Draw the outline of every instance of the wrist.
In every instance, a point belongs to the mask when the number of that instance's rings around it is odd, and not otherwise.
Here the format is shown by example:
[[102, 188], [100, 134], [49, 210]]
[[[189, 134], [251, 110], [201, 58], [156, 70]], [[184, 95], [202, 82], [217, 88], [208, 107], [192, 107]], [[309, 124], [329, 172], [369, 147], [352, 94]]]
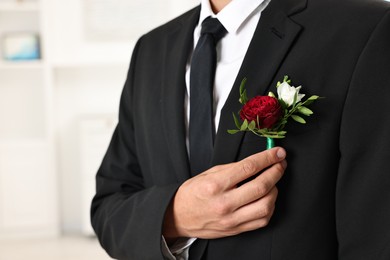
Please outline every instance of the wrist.
[[177, 226], [176, 219], [174, 212], [174, 202], [175, 198], [173, 198], [166, 210], [163, 223], [162, 234], [164, 237], [168, 245], [173, 244], [178, 239], [182, 237], [185, 237], [183, 233], [184, 232], [180, 232]]

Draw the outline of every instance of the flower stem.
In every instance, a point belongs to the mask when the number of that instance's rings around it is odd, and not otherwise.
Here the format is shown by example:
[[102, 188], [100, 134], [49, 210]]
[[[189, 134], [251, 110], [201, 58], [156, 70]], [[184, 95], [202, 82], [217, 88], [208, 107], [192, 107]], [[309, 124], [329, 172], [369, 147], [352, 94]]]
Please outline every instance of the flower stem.
[[268, 137], [266, 138], [267, 140], [267, 150], [272, 149], [274, 146], [275, 148], [275, 143], [273, 138]]

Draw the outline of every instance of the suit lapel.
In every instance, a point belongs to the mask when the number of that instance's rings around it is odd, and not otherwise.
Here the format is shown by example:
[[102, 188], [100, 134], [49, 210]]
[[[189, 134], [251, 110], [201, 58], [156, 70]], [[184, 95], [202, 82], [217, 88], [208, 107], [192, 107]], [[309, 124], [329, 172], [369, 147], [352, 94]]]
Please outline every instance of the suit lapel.
[[[287, 52], [300, 31], [300, 26], [291, 21], [287, 16], [298, 12], [304, 7], [306, 0], [273, 0], [263, 13], [235, 83], [223, 109], [215, 143], [214, 164], [227, 163], [236, 160], [237, 155], [243, 134], [229, 135], [226, 130], [235, 128], [231, 113], [239, 112], [240, 106], [238, 101], [239, 95], [239, 85], [244, 77], [248, 78], [247, 88], [249, 96], [264, 94], [273, 80], [274, 76]], [[176, 174], [179, 182], [183, 182], [191, 177], [189, 164], [185, 141], [186, 137], [184, 118], [185, 72], [187, 60], [193, 44], [193, 31], [199, 19], [200, 8], [197, 8], [189, 19], [173, 30], [168, 36], [166, 42], [165, 70], [161, 96], [161, 107], [163, 122], [163, 131], [168, 143], [168, 152], [175, 168]], [[198, 239], [190, 248], [192, 258], [200, 260], [209, 240]], [[283, 1], [283, 5], [279, 2]]]
[[244, 135], [242, 132], [234, 135], [227, 134], [227, 130], [236, 128], [231, 113], [236, 113], [240, 110], [241, 106], [239, 102], [239, 87], [243, 78], [248, 78], [246, 88], [248, 93], [248, 97], [252, 97], [256, 95], [265, 95], [271, 84], [274, 80], [275, 75], [289, 50], [301, 31], [301, 26], [292, 21], [289, 16], [303, 10], [306, 5], [306, 0], [272, 0], [268, 7], [262, 13], [261, 18], [249, 47], [243, 63], [227, 100], [221, 112], [221, 117], [215, 143], [213, 164], [221, 164], [236, 161], [240, 145]]
[[185, 76], [187, 60], [193, 46], [193, 31], [199, 19], [200, 8], [198, 6], [192, 13], [187, 20], [183, 20], [168, 33], [165, 42], [164, 75], [164, 79], [162, 84], [161, 103], [161, 107], [163, 123], [163, 131], [167, 141], [169, 155], [175, 168], [175, 172], [179, 182], [183, 182], [191, 177], [189, 164], [186, 147], [186, 134], [184, 118], [184, 100], [186, 88], [185, 83]]

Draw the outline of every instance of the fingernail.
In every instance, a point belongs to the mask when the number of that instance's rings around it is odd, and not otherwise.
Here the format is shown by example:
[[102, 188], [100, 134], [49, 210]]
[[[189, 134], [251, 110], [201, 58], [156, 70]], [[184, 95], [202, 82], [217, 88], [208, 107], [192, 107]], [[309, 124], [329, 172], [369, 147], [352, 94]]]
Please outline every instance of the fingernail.
[[277, 153], [277, 157], [280, 159], [284, 159], [286, 157], [286, 153], [284, 149], [278, 149]]
[[283, 168], [286, 169], [287, 167], [287, 163], [284, 159], [281, 163]]

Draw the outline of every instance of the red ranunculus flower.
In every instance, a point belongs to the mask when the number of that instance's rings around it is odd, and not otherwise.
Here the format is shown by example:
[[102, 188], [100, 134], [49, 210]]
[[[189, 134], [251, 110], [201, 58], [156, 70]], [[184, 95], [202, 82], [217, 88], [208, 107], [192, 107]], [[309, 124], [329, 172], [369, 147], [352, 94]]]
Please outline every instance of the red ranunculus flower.
[[248, 101], [243, 107], [240, 112], [240, 116], [243, 121], [246, 119], [250, 122], [254, 120], [257, 124], [257, 128], [261, 129], [264, 128], [271, 129], [279, 120], [282, 116], [283, 112], [282, 108], [277, 98], [272, 97], [268, 96], [256, 96]]

